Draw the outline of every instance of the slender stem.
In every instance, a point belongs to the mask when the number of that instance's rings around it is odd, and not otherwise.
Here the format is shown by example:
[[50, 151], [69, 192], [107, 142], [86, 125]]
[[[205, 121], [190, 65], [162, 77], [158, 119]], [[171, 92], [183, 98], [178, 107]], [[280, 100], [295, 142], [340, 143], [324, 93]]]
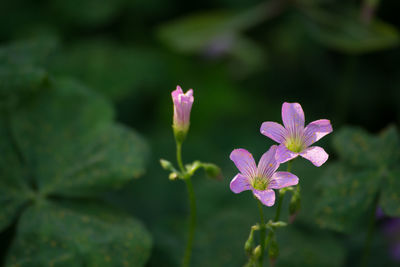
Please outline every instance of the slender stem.
[[376, 211], [378, 203], [379, 197], [379, 192], [375, 197], [373, 204], [373, 208], [371, 211], [368, 226], [368, 230], [365, 244], [361, 266], [368, 266], [368, 260], [370, 255], [370, 251], [373, 238], [374, 231], [375, 231]]
[[185, 176], [186, 172], [184, 166], [183, 167], [182, 156], [182, 152], [181, 154], [182, 147], [182, 143], [178, 142], [176, 142], [176, 150], [177, 162], [180, 169], [183, 175]]
[[[277, 207], [275, 216], [274, 220], [275, 222], [279, 220], [281, 211], [282, 203], [284, 198], [285, 192], [286, 190], [279, 189], [279, 194], [277, 202]], [[287, 172], [289, 172], [291, 171], [292, 161], [289, 161], [287, 165]]]
[[190, 176], [185, 181], [186, 183], [189, 196], [190, 204], [190, 219], [189, 232], [188, 239], [185, 251], [185, 253], [183, 261], [183, 266], [185, 267], [190, 266], [190, 262], [193, 243], [196, 225], [196, 206], [194, 192]]
[[262, 252], [259, 259], [259, 266], [262, 266], [263, 264], [263, 258], [265, 247], [265, 238], [266, 232], [264, 215], [263, 210], [263, 206], [261, 202], [259, 201], [257, 201], [260, 214], [260, 240], [261, 252]]
[[182, 160], [182, 143], [177, 141], [176, 144], [177, 151], [176, 153], [178, 165], [184, 178], [187, 188], [189, 198], [190, 208], [190, 216], [189, 229], [188, 238], [185, 250], [182, 266], [186, 267], [190, 266], [190, 263], [192, 251], [194, 237], [196, 225], [196, 205], [195, 200], [194, 191], [190, 175], [188, 175], [184, 167]]

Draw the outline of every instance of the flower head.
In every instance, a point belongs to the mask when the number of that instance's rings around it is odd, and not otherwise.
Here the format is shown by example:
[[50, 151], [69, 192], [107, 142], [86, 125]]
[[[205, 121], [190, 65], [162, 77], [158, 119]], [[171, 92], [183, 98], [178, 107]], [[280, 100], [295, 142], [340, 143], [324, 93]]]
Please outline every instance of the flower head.
[[193, 94], [193, 90], [191, 89], [184, 93], [179, 85], [176, 89], [171, 93], [174, 106], [173, 129], [174, 127], [175, 134], [180, 134], [185, 136], [189, 128], [190, 122], [190, 114], [192, 106], [194, 99]]
[[323, 119], [314, 121], [304, 127], [305, 120], [304, 113], [300, 104], [296, 103], [289, 103], [285, 102], [282, 106], [282, 118], [284, 126], [275, 122], [264, 122], [261, 127], [260, 131], [264, 135], [279, 143], [276, 157], [278, 162], [281, 163], [288, 161], [300, 155], [304, 158], [311, 161], [314, 165], [318, 167], [325, 163], [328, 158], [328, 155], [323, 148], [316, 146], [311, 146], [312, 144], [331, 132], [332, 132], [332, 127], [329, 120]]
[[263, 154], [257, 167], [256, 164], [251, 153], [244, 149], [234, 149], [230, 155], [230, 158], [234, 163], [240, 172], [232, 180], [230, 184], [231, 190], [235, 193], [239, 193], [246, 190], [252, 190], [253, 194], [266, 206], [272, 206], [275, 201], [275, 192], [271, 189], [278, 189], [298, 184], [298, 177], [291, 173], [287, 172], [276, 172], [280, 164], [276, 161], [275, 157], [277, 146], [273, 145], [267, 152]]

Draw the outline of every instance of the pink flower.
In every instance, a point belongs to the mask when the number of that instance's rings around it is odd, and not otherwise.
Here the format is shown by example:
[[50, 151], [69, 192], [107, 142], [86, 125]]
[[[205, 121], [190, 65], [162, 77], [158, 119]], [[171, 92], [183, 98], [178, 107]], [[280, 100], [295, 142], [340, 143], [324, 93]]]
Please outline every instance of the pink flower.
[[252, 190], [253, 194], [266, 206], [270, 206], [274, 205], [275, 199], [275, 192], [271, 189], [278, 189], [298, 184], [298, 177], [291, 173], [287, 172], [276, 172], [280, 164], [276, 161], [275, 157], [277, 146], [273, 145], [267, 152], [263, 154], [257, 167], [251, 153], [244, 149], [234, 149], [230, 155], [230, 158], [234, 163], [240, 172], [232, 180], [230, 184], [230, 189], [235, 193], [239, 193], [246, 190]]
[[176, 90], [171, 93], [174, 106], [174, 111], [173, 124], [174, 130], [186, 133], [188, 131], [190, 123], [190, 114], [192, 106], [194, 100], [192, 88], [185, 93], [184, 94], [180, 86], [177, 86]]
[[312, 144], [331, 132], [332, 132], [332, 127], [329, 120], [323, 119], [314, 121], [304, 127], [305, 120], [304, 113], [300, 104], [296, 103], [289, 103], [285, 102], [282, 106], [282, 118], [284, 126], [275, 122], [264, 122], [261, 127], [260, 131], [264, 135], [279, 143], [276, 157], [278, 162], [281, 163], [288, 161], [300, 155], [304, 158], [311, 161], [314, 165], [318, 167], [325, 163], [328, 158], [328, 155], [323, 148], [316, 146], [311, 146]]

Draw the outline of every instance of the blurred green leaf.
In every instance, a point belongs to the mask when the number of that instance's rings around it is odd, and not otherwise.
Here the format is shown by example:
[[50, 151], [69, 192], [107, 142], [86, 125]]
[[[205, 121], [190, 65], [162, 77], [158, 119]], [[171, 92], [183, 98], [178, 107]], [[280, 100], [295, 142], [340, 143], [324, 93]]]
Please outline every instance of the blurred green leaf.
[[44, 201], [26, 210], [20, 220], [17, 231], [17, 236], [10, 249], [6, 266], [143, 266], [150, 254], [151, 239], [142, 225], [138, 222], [125, 214], [118, 212], [111, 208], [94, 204], [84, 205], [77, 203], [61, 203], [55, 204]]
[[58, 82], [54, 82], [54, 89], [40, 95], [15, 113], [13, 121], [13, 129], [16, 135], [16, 139], [29, 166], [34, 170], [37, 184], [40, 191], [45, 194], [54, 193], [65, 195], [81, 196], [118, 187], [144, 171], [143, 165], [147, 156], [147, 149], [143, 140], [131, 131], [122, 126], [111, 124], [113, 113], [111, 106], [102, 98], [87, 89], [72, 81], [65, 80]]
[[385, 174], [387, 178], [384, 182], [383, 188], [380, 200], [380, 204], [385, 214], [395, 217], [400, 217], [400, 197], [399, 193], [400, 187], [400, 170], [398, 167], [390, 170], [386, 170]]
[[366, 53], [376, 51], [387, 49], [395, 47], [399, 44], [399, 34], [395, 27], [378, 19], [374, 18], [370, 23], [364, 23], [360, 18], [359, 12], [351, 12], [339, 14], [317, 10], [308, 9], [306, 12], [309, 17], [308, 25], [311, 36], [324, 45], [345, 53], [356, 54]]
[[316, 221], [321, 227], [333, 229], [337, 231], [343, 231], [348, 232], [352, 230], [360, 224], [360, 220], [370, 208], [379, 189], [381, 177], [377, 171], [371, 170], [352, 171], [351, 169], [337, 163], [331, 163], [322, 178], [319, 184], [322, 192], [317, 208]]
[[4, 116], [0, 116], [0, 155], [1, 153], [0, 163], [0, 232], [14, 220], [18, 212], [27, 200], [30, 192], [28, 188], [28, 179], [26, 171], [22, 166], [23, 164], [17, 152], [13, 146], [13, 141], [10, 135], [10, 129]]
[[320, 226], [330, 228], [339, 231], [350, 232], [360, 225], [361, 219], [367, 214], [370, 209], [373, 209], [372, 204], [375, 197], [380, 196], [379, 203], [388, 215], [399, 216], [400, 199], [397, 193], [400, 189], [400, 184], [398, 181], [398, 169], [400, 145], [398, 133], [394, 126], [390, 126], [377, 136], [371, 135], [359, 128], [348, 127], [337, 131], [334, 137], [334, 145], [340, 157], [339, 161], [335, 164], [331, 164], [322, 177], [318, 186], [321, 192], [320, 196], [321, 200], [318, 204], [316, 219]]
[[370, 135], [361, 128], [346, 127], [335, 133], [333, 140], [333, 144], [335, 149], [338, 154], [343, 160], [348, 162], [354, 166], [375, 166], [378, 164], [377, 149], [379, 149], [379, 145], [378, 141], [376, 137]]
[[201, 52], [209, 46], [216, 42], [224, 45], [228, 49], [233, 45], [238, 34], [259, 23], [269, 16], [268, 7], [263, 4], [239, 12], [227, 11], [214, 11], [203, 13], [193, 14], [168, 23], [160, 27], [158, 31], [158, 35], [161, 40], [175, 50], [185, 52]]
[[35, 93], [47, 87], [49, 80], [48, 73], [41, 66], [45, 64], [49, 55], [54, 51], [56, 44], [55, 40], [49, 39], [40, 39], [22, 42], [17, 42], [6, 46], [0, 47], [0, 106], [11, 109], [20, 103], [22, 99], [31, 97]]
[[[109, 102], [98, 94], [72, 80], [47, 78], [47, 73], [35, 65], [42, 65], [22, 46], [21, 51], [13, 46], [5, 49], [0, 66], [0, 75], [2, 87], [0, 92], [7, 97], [14, 96], [17, 100], [22, 99], [21, 105], [14, 105], [12, 109], [1, 110], [0, 125], [0, 151], [2, 155], [0, 162], [0, 231], [14, 221], [18, 222], [17, 236], [8, 256], [8, 266], [41, 266], [46, 265], [69, 266], [142, 266], [148, 258], [151, 244], [149, 236], [145, 229], [132, 218], [107, 208], [93, 205], [83, 207], [82, 202], [58, 205], [53, 203], [68, 197], [88, 198], [119, 187], [144, 172], [144, 166], [148, 153], [147, 145], [140, 136], [127, 128], [113, 122], [113, 109]], [[15, 218], [21, 214], [19, 221]]]

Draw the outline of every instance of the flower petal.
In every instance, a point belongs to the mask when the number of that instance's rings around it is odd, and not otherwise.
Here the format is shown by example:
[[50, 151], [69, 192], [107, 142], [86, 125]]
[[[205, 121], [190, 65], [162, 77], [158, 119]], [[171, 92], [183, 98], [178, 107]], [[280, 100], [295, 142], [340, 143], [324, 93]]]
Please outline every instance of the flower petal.
[[285, 128], [291, 131], [297, 128], [304, 128], [304, 124], [305, 120], [304, 113], [300, 104], [298, 103], [289, 103], [285, 102], [282, 106], [282, 118]]
[[173, 100], [177, 99], [177, 97], [181, 94], [183, 94], [183, 91], [179, 85], [177, 85], [176, 90], [175, 90], [171, 93]]
[[251, 153], [244, 149], [236, 149], [232, 151], [230, 155], [230, 159], [234, 162], [236, 166], [243, 175], [249, 178], [255, 176], [256, 174], [257, 168], [253, 157]]
[[257, 171], [257, 176], [261, 177], [270, 178], [278, 168], [280, 164], [277, 162], [275, 157], [278, 146], [274, 145], [272, 146], [271, 146], [269, 150], [263, 154], [258, 164]]
[[290, 186], [297, 185], [299, 180], [297, 176], [289, 172], [276, 172], [272, 177], [272, 178], [268, 187], [269, 188], [274, 189], [278, 189]]
[[285, 138], [287, 134], [287, 130], [280, 124], [275, 122], [263, 122], [261, 126], [260, 131], [262, 134], [270, 138], [276, 142], [281, 143], [285, 141]]
[[323, 137], [333, 131], [330, 121], [325, 119], [320, 119], [322, 120], [318, 120], [314, 121], [307, 125], [305, 129], [304, 136], [305, 134], [305, 144], [307, 147], [309, 146]]
[[232, 180], [230, 183], [230, 190], [237, 194], [243, 191], [251, 189], [251, 187], [248, 181], [248, 178], [247, 178], [241, 174], [237, 174]]
[[253, 193], [264, 205], [269, 206], [273, 206], [275, 202], [275, 193], [273, 190], [269, 189], [262, 191], [252, 189]]
[[298, 153], [293, 152], [288, 149], [284, 144], [282, 144], [278, 146], [276, 153], [276, 159], [278, 163], [283, 163], [288, 161], [292, 159], [297, 157], [298, 155]]
[[329, 156], [325, 151], [323, 148], [316, 146], [312, 146], [302, 151], [300, 154], [303, 158], [307, 159], [312, 162], [315, 166], [319, 167], [326, 162]]

